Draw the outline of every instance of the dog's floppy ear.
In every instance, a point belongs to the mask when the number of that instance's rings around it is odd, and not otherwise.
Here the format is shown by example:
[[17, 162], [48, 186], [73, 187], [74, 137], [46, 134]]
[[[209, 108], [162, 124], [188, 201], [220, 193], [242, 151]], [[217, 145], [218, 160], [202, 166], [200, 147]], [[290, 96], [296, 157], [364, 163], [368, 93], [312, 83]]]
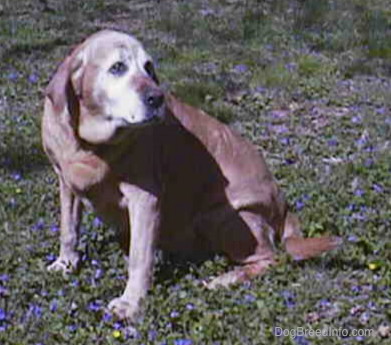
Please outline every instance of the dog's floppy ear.
[[57, 114], [58, 113], [62, 113], [66, 107], [72, 117], [75, 106], [78, 102], [76, 98], [80, 96], [81, 90], [83, 63], [84, 65], [83, 51], [78, 46], [60, 65], [48, 85], [45, 91], [45, 95], [49, 98]]

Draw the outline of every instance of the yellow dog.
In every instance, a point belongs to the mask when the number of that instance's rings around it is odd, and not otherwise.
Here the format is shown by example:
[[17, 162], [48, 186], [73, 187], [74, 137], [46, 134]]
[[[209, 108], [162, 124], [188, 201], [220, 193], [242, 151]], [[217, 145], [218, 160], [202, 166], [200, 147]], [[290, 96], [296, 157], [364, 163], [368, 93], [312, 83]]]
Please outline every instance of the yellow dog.
[[61, 217], [61, 245], [59, 258], [49, 266], [50, 270], [70, 271], [78, 265], [79, 257], [76, 248], [83, 201], [88, 201], [100, 216], [118, 228], [122, 247], [129, 257], [127, 285], [122, 295], [110, 302], [109, 308], [121, 318], [133, 319], [150, 285], [156, 247], [188, 257], [199, 257], [214, 253], [225, 253], [238, 267], [220, 276], [209, 282], [208, 287], [225, 286], [262, 274], [275, 260], [274, 240], [281, 239], [287, 251], [296, 259], [305, 259], [335, 248], [340, 242], [340, 238], [330, 237], [306, 239], [302, 237], [296, 217], [289, 213], [284, 198], [263, 158], [249, 142], [204, 112], [182, 103], [173, 96], [160, 90], [151, 58], [135, 38], [124, 33], [113, 31], [103, 31], [94, 34], [73, 50], [60, 66], [47, 88], [42, 128], [43, 145], [60, 179]]

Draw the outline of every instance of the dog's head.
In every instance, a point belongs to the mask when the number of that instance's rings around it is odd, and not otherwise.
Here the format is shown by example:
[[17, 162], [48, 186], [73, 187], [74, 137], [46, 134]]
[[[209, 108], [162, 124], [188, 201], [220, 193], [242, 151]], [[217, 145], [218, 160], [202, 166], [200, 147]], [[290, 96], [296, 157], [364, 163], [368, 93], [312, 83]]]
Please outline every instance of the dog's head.
[[60, 66], [47, 88], [46, 95], [51, 101], [56, 112], [69, 114], [69, 120], [79, 137], [88, 142], [95, 144], [108, 142], [114, 138], [118, 128], [135, 128], [149, 124], [163, 117], [165, 104], [164, 94], [159, 87], [151, 58], [144, 49], [141, 43], [133, 37], [124, 33], [105, 30], [92, 35], [75, 49]]

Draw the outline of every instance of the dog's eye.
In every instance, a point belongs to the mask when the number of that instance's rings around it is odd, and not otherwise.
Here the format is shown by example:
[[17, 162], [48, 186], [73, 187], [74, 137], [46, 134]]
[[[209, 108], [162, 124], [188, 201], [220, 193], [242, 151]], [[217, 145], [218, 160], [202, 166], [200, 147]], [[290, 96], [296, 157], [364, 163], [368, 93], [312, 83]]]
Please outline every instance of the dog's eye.
[[157, 83], [155, 84], [159, 84], [154, 68], [153, 63], [151, 61], [147, 61], [144, 66], [144, 68], [149, 77]]
[[115, 76], [121, 76], [126, 73], [126, 72], [128, 69], [127, 65], [123, 62], [119, 61], [115, 63], [110, 67], [109, 72]]

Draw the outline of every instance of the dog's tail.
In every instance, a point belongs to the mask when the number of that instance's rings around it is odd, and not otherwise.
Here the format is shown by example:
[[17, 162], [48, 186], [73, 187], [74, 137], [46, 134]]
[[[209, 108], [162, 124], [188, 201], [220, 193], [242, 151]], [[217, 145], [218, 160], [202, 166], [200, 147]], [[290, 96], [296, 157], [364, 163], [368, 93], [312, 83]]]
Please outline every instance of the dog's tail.
[[303, 260], [318, 256], [325, 252], [332, 250], [338, 247], [342, 244], [342, 239], [339, 237], [330, 237], [304, 238], [301, 233], [298, 217], [288, 212], [286, 218], [283, 232], [282, 241], [285, 246], [286, 251], [291, 255], [294, 260]]

